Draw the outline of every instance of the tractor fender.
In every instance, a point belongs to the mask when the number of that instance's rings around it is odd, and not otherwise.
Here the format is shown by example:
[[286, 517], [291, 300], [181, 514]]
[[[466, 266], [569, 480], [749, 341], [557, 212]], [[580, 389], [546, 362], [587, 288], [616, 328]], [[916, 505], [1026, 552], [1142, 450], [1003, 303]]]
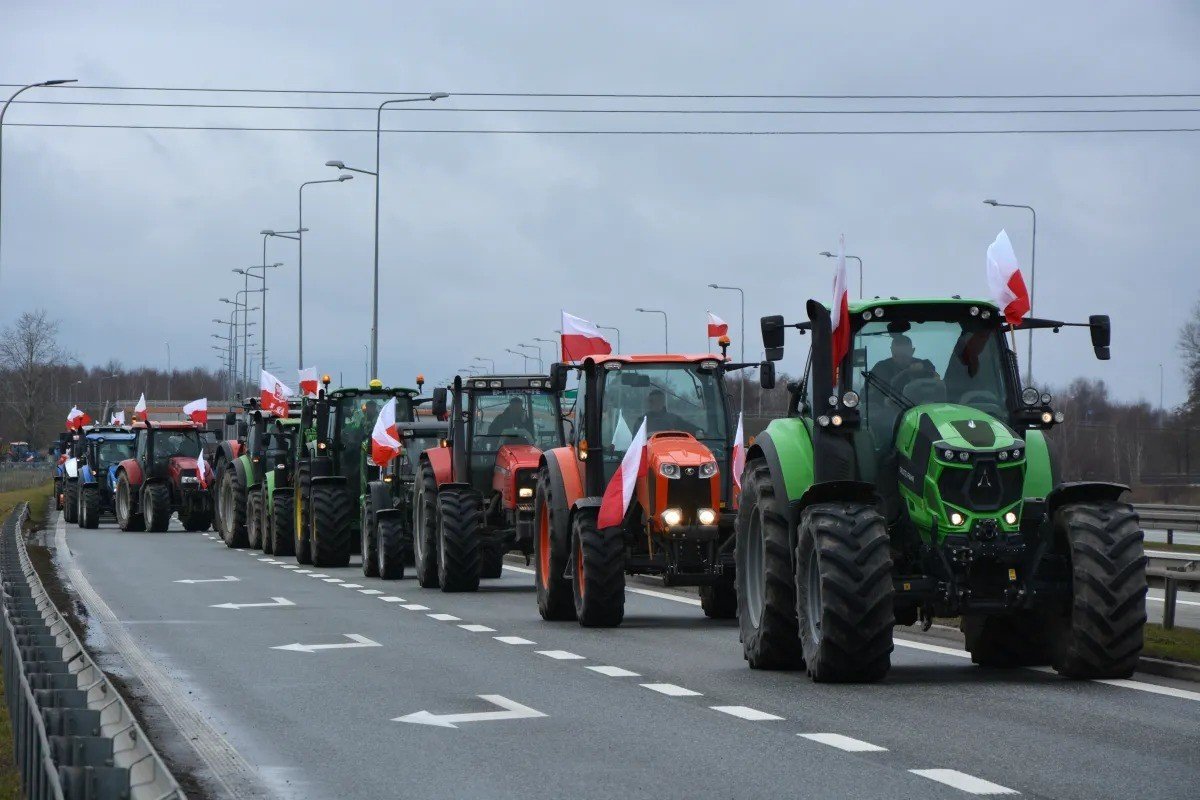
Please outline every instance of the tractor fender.
[[394, 499], [388, 485], [381, 481], [372, 481], [368, 483], [367, 490], [371, 503], [377, 514], [386, 510], [390, 510], [394, 508]]
[[143, 481], [143, 472], [139, 463], [134, 459], [128, 459], [121, 462], [118, 466], [118, 478], [120, 473], [126, 474], [130, 485], [134, 487], [139, 487]]
[[793, 507], [792, 501], [801, 497], [814, 483], [812, 441], [804, 422], [797, 418], [774, 420], [763, 433], [758, 436], [748, 452], [747, 461], [760, 457], [766, 461], [776, 497], [784, 499], [790, 528], [798, 522], [799, 509]]
[[1047, 513], [1052, 518], [1057, 508], [1067, 504], [1078, 502], [1115, 502], [1120, 501], [1122, 495], [1129, 490], [1128, 486], [1117, 483], [1092, 481], [1062, 482], [1046, 495]]
[[1022, 495], [1027, 498], [1046, 498], [1057, 484], [1058, 477], [1053, 452], [1048, 441], [1041, 430], [1026, 431], [1026, 469]]
[[386, 508], [376, 512], [376, 519], [378, 520], [388, 518], [399, 518], [403, 521], [407, 520], [408, 515], [405, 510], [397, 508]]
[[453, 481], [453, 475], [451, 449], [444, 447], [437, 447], [426, 450], [421, 456], [421, 460], [428, 463], [433, 471], [435, 480], [439, 488], [445, 484]]
[[79, 483], [84, 484], [93, 484], [96, 482], [96, 478], [95, 474], [90, 466], [85, 464], [80, 471]]
[[553, 448], [544, 452], [539, 465], [546, 467], [555, 497], [562, 498], [562, 508], [569, 509], [573, 508], [578, 500], [584, 496], [584, 491], [573, 449], [569, 447]]

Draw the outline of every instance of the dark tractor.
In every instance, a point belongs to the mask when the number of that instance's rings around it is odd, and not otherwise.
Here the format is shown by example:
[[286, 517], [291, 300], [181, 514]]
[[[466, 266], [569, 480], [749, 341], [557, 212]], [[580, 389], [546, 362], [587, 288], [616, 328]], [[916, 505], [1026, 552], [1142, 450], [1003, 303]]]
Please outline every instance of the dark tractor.
[[60, 511], [64, 510], [65, 500], [65, 484], [64, 477], [66, 473], [65, 463], [70, 457], [69, 451], [72, 438], [77, 435], [77, 431], [69, 430], [60, 433], [57, 441], [50, 446], [49, 453], [55, 465], [53, 483], [53, 492], [55, 500], [55, 509]]
[[[816, 300], [807, 304], [808, 321], [786, 324], [781, 316], [763, 318], [764, 386], [772, 386], [787, 327], [812, 334], [805, 378], [790, 385], [789, 417], [773, 421], [749, 449], [737, 524], [738, 596], [743, 654], [753, 669], [805, 668], [815, 681], [875, 681], [888, 673], [894, 625], [931, 624], [934, 618], [959, 617], [974, 662], [992, 666], [1051, 664], [1062, 675], [1081, 678], [1130, 676], [1142, 651], [1146, 585], [1143, 537], [1137, 514], [1122, 498], [1128, 487], [1110, 483], [1061, 483], [1045, 432], [1064, 421], [1048, 394], [1021, 384], [1009, 326], [991, 302], [964, 299], [860, 301], [849, 306], [850, 343], [844, 356], [834, 363], [830, 311]], [[1014, 330], [1090, 327], [1096, 357], [1109, 358], [1109, 317], [1093, 316], [1087, 324], [1025, 318]]]
[[362, 473], [364, 443], [368, 443], [378, 411], [392, 396], [397, 399], [396, 418], [398, 423], [413, 421], [413, 398], [418, 394], [414, 389], [385, 387], [379, 380], [372, 380], [367, 389], [343, 388], [328, 390], [329, 376], [324, 375], [317, 399], [305, 399], [301, 411], [301, 434], [293, 478], [294, 496], [294, 552], [298, 562], [323, 567], [347, 566], [352, 553], [359, 549], [360, 501], [364, 484]]
[[68, 433], [70, 438], [65, 442], [65, 448], [60, 467], [61, 475], [58, 479], [61, 487], [62, 508], [64, 521], [70, 523], [78, 523], [79, 493], [79, 477], [80, 461], [84, 452], [84, 434], [82, 429], [76, 429]]
[[122, 531], [167, 531], [171, 515], [177, 512], [186, 531], [203, 531], [208, 529], [212, 521], [212, 510], [209, 495], [202, 487], [196, 463], [206, 439], [204, 432], [191, 422], [138, 422], [131, 428], [136, 436], [135, 454], [117, 465], [115, 499], [117, 522]]
[[300, 432], [300, 420], [296, 418], [279, 418], [259, 413], [251, 429], [247, 454], [242, 457], [250, 461], [244, 472], [255, 480], [248, 488], [246, 513], [249, 545], [252, 549], [260, 547], [264, 553], [275, 555], [293, 555], [294, 533], [292, 529], [294, 499], [291, 487], [291, 465]]
[[480, 578], [499, 578], [505, 553], [515, 550], [529, 556], [533, 551], [533, 497], [542, 451], [561, 446], [564, 440], [559, 394], [544, 375], [497, 375], [455, 379], [452, 387], [434, 389], [432, 409], [436, 417], [449, 419], [448, 446], [429, 449], [420, 455], [413, 500], [414, 562], [420, 586], [451, 592], [478, 590]]
[[87, 529], [99, 528], [101, 515], [115, 515], [114, 494], [117, 467], [123, 461], [133, 457], [135, 453], [135, 435], [126, 427], [94, 427], [85, 432], [82, 440], [83, 450], [78, 462], [78, 503], [76, 517], [79, 527]]
[[368, 478], [362, 503], [362, 568], [365, 576], [398, 579], [404, 577], [404, 568], [414, 563], [412, 530], [414, 486], [421, 456], [426, 450], [442, 446], [448, 434], [448, 424], [434, 419], [421, 419], [397, 424], [403, 450], [381, 470], [367, 458], [368, 450], [364, 450], [364, 478]]

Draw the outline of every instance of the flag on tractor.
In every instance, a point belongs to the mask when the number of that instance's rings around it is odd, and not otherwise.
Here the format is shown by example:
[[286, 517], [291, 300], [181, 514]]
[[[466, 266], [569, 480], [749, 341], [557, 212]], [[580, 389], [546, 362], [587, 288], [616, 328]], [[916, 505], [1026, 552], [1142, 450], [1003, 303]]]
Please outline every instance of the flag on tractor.
[[88, 414], [77, 407], [73, 406], [67, 416], [66, 424], [68, 430], [78, 430], [92, 422], [92, 418]]
[[263, 412], [283, 418], [288, 417], [288, 398], [293, 395], [293, 391], [266, 370], [262, 370], [260, 376], [260, 408]]
[[110, 425], [125, 425], [125, 414], [124, 410], [112, 413], [110, 420]]
[[729, 328], [728, 323], [710, 311], [707, 311], [707, 337], [711, 339], [727, 335]]
[[135, 421], [140, 421], [144, 422], [148, 421], [148, 413], [146, 399], [143, 391], [140, 396], [138, 401], [134, 409], [134, 417]]
[[739, 413], [731, 456], [731, 465], [733, 484], [740, 493], [742, 486], [742, 474], [745, 468], [746, 454], [744, 442], [743, 414]]
[[834, 283], [833, 302], [831, 308], [831, 328], [833, 380], [836, 386], [840, 365], [850, 348], [850, 322], [848, 304], [848, 293], [844, 239], [844, 235], [840, 235], [837, 257], [837, 266]]
[[392, 397], [382, 408], [376, 420], [371, 436], [371, 458], [374, 463], [381, 468], [385, 466], [400, 453], [402, 449], [396, 419], [396, 398]]
[[208, 466], [204, 456], [203, 446], [196, 461], [197, 471], [197, 477], [201, 487], [208, 488], [208, 480], [207, 476], [208, 470]]
[[597, 519], [597, 528], [602, 529], [621, 525], [635, 489], [639, 475], [645, 473], [645, 462], [644, 453], [647, 439], [646, 420], [644, 417], [640, 426], [615, 473], [605, 489]]
[[193, 423], [204, 426], [207, 422], [207, 398], [201, 398], [190, 402], [182, 407], [183, 412]]
[[563, 362], [576, 362], [593, 355], [607, 355], [612, 353], [612, 346], [601, 334], [598, 328], [591, 322], [570, 314], [564, 311], [562, 315], [561, 339], [562, 357]]
[[312, 398], [317, 398], [319, 383], [317, 372], [315, 367], [309, 368], [303, 368], [299, 370], [299, 388], [301, 395]]
[[1002, 230], [987, 250], [987, 278], [991, 296], [1002, 311], [1007, 322], [1015, 326], [1031, 309], [1031, 302], [1013, 249], [1006, 231]]

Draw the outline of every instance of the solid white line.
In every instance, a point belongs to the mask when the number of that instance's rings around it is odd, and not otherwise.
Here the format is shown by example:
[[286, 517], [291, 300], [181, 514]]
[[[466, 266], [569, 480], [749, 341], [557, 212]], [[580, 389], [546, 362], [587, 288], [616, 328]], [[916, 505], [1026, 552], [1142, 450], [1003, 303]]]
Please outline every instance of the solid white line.
[[502, 568], [512, 571], [524, 574], [535, 574], [535, 570], [529, 568], [519, 567], [507, 564], [504, 564]]
[[[1177, 597], [1176, 603], [1180, 605], [1200, 606], [1200, 602], [1183, 599]], [[1156, 595], [1157, 594], [1148, 594], [1147, 600], [1161, 603], [1164, 602], [1164, 598]]]
[[459, 621], [462, 619], [454, 615], [443, 613], [431, 613], [426, 616], [438, 621]]
[[400, 606], [406, 610], [415, 611], [428, 611], [429, 607], [423, 605], [417, 604], [408, 604]]
[[380, 590], [374, 589], [358, 589], [359, 593], [366, 595], [381, 595], [384, 593]]
[[363, 588], [361, 584], [347, 583], [343, 583], [341, 588], [355, 589], [359, 589]]
[[904, 639], [894, 638], [894, 645], [947, 655], [959, 658], [970, 658], [970, 653], [964, 650]]
[[961, 790], [974, 795], [997, 795], [1020, 794], [1020, 792], [956, 770], [948, 769], [914, 769], [909, 772]]
[[494, 639], [503, 643], [511, 645], [533, 645], [537, 642], [518, 636], [495, 636]]
[[480, 624], [462, 624], [457, 627], [459, 627], [470, 632], [496, 632], [496, 629]]
[[562, 650], [547, 650], [543, 651], [536, 651], [537, 653], [556, 660], [581, 660], [585, 658], [577, 654]]
[[394, 596], [382, 596], [378, 598], [384, 602], [395, 603], [400, 603], [405, 602], [405, 599], [400, 597]]
[[640, 677], [639, 673], [634, 672], [617, 666], [587, 666], [586, 669], [611, 677]]
[[[701, 603], [699, 599], [676, 595], [665, 592], [648, 589], [626, 586], [627, 592], [665, 599], [693, 606], [700, 606]], [[516, 572], [524, 574], [535, 574], [534, 570], [529, 568], [519, 567], [505, 564], [503, 568]]]
[[886, 748], [836, 733], [803, 733], [797, 735], [803, 738], [840, 749], [849, 752], [879, 752], [888, 750]]
[[785, 719], [779, 716], [748, 707], [734, 705], [736, 706], [711, 706], [710, 708], [717, 711], [749, 721], [757, 721], [780, 720]]
[[689, 696], [701, 696], [701, 693], [677, 685], [666, 683], [645, 683], [640, 686], [668, 696], [676, 697]]

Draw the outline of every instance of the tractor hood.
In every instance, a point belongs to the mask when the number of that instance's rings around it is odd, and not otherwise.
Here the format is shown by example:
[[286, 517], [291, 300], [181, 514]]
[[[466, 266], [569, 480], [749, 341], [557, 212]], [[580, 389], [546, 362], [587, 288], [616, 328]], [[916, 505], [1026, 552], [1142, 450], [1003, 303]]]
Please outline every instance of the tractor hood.
[[900, 427], [900, 448], [908, 452], [916, 437], [927, 439], [930, 445], [961, 451], [989, 453], [1024, 447], [1024, 441], [1006, 424], [987, 413], [968, 406], [944, 403], [919, 405], [907, 411]]
[[703, 464], [714, 461], [712, 452], [690, 434], [679, 431], [669, 431], [653, 434], [648, 440], [646, 448], [648, 467], [651, 472], [657, 474], [662, 463], [674, 463], [686, 474], [689, 469], [696, 470]]
[[184, 456], [171, 456], [168, 461], [168, 473], [169, 477], [172, 482], [178, 482], [179, 478], [185, 476], [195, 477], [197, 474], [197, 467], [196, 458]]
[[510, 473], [520, 469], [538, 469], [542, 451], [534, 445], [528, 444], [506, 444], [501, 447], [496, 456], [496, 468]]

